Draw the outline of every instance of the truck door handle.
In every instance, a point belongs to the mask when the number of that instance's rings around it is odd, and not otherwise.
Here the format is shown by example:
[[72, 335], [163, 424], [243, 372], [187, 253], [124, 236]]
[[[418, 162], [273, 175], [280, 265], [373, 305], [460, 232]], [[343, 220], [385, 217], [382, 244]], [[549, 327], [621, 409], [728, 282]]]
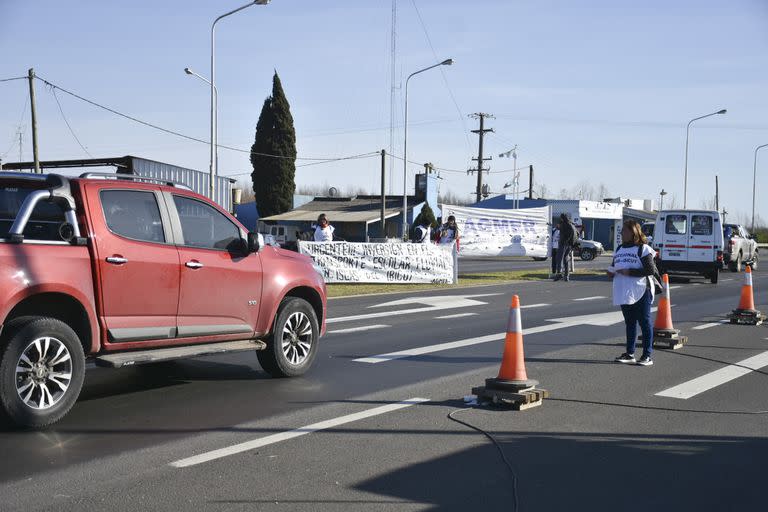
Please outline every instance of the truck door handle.
[[191, 260], [187, 262], [186, 261], [185, 266], [192, 269], [198, 269], [204, 267], [204, 265], [198, 261], [192, 260]]
[[106, 262], [117, 265], [122, 265], [127, 263], [128, 259], [118, 256], [112, 256], [106, 258]]

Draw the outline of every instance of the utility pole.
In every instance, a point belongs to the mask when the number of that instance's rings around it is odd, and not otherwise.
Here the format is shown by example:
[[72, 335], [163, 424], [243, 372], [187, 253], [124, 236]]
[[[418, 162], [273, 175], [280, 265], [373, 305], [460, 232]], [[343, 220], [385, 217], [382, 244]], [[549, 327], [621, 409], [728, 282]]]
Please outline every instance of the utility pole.
[[530, 165], [529, 166], [529, 188], [528, 199], [533, 199], [534, 174], [534, 169], [532, 164]]
[[381, 210], [380, 214], [381, 232], [381, 237], [386, 239], [385, 220], [385, 211], [386, 205], [385, 186], [386, 166], [385, 162], [386, 152], [383, 148], [381, 151]]
[[34, 80], [35, 78], [34, 69], [30, 68], [28, 71], [29, 88], [30, 92], [31, 116], [32, 127], [33, 147], [33, 153], [35, 173], [41, 173], [39, 162], [38, 149], [36, 111]]
[[718, 177], [716, 174], [715, 179], [715, 211], [719, 210], [719, 184]]
[[476, 201], [479, 202], [481, 201], [482, 192], [483, 172], [488, 172], [489, 168], [483, 168], [483, 162], [492, 159], [491, 157], [485, 158], [483, 156], [483, 142], [485, 133], [494, 132], [493, 128], [489, 129], [484, 129], [484, 119], [489, 118], [494, 119], [493, 115], [485, 113], [476, 113], [468, 115], [470, 118], [479, 119], [479, 130], [471, 130], [472, 133], [477, 133], [479, 136], [479, 142], [478, 157], [472, 160], [477, 161], [477, 168], [468, 170], [467, 174], [477, 173]]

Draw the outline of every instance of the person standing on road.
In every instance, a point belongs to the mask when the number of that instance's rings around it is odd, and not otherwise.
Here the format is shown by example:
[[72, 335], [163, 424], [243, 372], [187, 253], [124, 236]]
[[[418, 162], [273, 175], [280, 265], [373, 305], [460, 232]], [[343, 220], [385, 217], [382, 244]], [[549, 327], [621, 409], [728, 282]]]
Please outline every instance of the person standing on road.
[[319, 215], [315, 229], [314, 236], [314, 241], [319, 242], [328, 242], [333, 241], [333, 235], [335, 228], [329, 224], [325, 213]]
[[[654, 259], [656, 253], [648, 244], [639, 224], [634, 220], [625, 221], [621, 230], [622, 244], [615, 252], [612, 264], [606, 272], [613, 281], [613, 304], [621, 307], [626, 327], [626, 352], [615, 359], [616, 362], [646, 366], [652, 365], [652, 348], [653, 332], [651, 320], [651, 308], [654, 298], [656, 269]], [[643, 354], [639, 360], [635, 360], [635, 350], [638, 322], [643, 336]]]
[[558, 246], [560, 235], [560, 228], [561, 224], [558, 222], [552, 232], [551, 241], [552, 248], [551, 251], [551, 277], [555, 276], [557, 272], [557, 256]]
[[562, 213], [560, 217], [561, 220], [560, 225], [556, 267], [555, 271], [554, 282], [562, 279], [566, 282], [570, 280], [569, 276], [570, 270], [570, 259], [573, 248], [576, 242], [576, 230], [566, 213]]

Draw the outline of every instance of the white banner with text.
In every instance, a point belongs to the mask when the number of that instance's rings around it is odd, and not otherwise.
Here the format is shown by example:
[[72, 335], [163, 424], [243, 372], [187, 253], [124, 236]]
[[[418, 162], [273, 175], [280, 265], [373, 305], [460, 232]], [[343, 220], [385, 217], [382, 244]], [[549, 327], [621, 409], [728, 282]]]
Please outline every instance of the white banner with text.
[[549, 206], [514, 210], [510, 209], [490, 209], [442, 205], [443, 221], [451, 215], [455, 217], [459, 231], [460, 243], [459, 257], [490, 256], [526, 256], [541, 258], [549, 256], [551, 211]]
[[310, 256], [321, 271], [326, 283], [417, 283], [456, 284], [458, 279], [455, 244], [445, 245], [406, 243], [363, 243], [341, 242], [311, 242], [299, 241], [299, 252]]

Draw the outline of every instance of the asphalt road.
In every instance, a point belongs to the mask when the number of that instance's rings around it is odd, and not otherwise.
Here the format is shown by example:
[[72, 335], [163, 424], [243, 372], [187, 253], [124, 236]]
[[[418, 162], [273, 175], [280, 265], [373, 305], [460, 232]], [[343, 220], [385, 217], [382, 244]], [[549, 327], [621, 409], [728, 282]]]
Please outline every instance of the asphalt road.
[[[312, 372], [298, 379], [269, 379], [259, 368], [254, 355], [240, 353], [122, 370], [93, 369], [88, 373], [81, 400], [63, 421], [43, 432], [0, 431], [0, 510], [8, 510], [350, 510], [515, 510], [516, 500], [520, 510], [665, 510], [762, 509], [761, 487], [768, 448], [765, 389], [768, 360], [768, 328], [718, 323], [738, 302], [741, 276], [724, 272], [717, 286], [701, 280], [674, 284], [672, 298], [675, 326], [689, 336], [689, 343], [679, 351], [655, 351], [653, 367], [624, 366], [611, 361], [623, 351], [623, 321], [610, 300], [610, 284], [601, 277], [583, 277], [568, 283], [540, 282], [330, 300], [330, 329]], [[521, 298], [528, 375], [552, 393], [542, 406], [525, 412], [467, 407], [461, 399], [498, 370], [511, 294]], [[768, 310], [768, 275], [755, 273], [757, 309]], [[505, 465], [496, 446], [478, 432], [449, 419], [447, 413], [457, 410], [456, 417], [492, 434], [511, 468]], [[677, 386], [709, 374], [704, 383], [681, 390]], [[426, 400], [393, 405], [414, 398]]]

